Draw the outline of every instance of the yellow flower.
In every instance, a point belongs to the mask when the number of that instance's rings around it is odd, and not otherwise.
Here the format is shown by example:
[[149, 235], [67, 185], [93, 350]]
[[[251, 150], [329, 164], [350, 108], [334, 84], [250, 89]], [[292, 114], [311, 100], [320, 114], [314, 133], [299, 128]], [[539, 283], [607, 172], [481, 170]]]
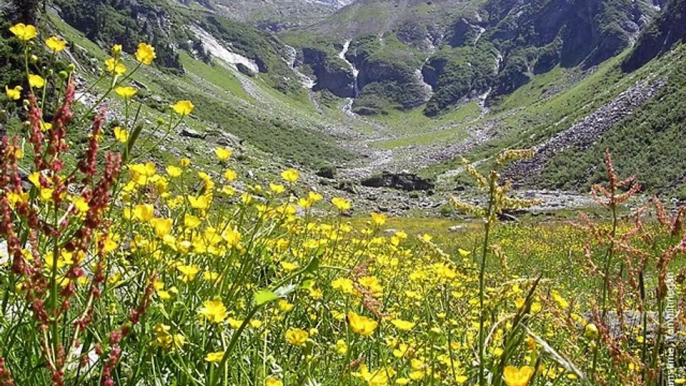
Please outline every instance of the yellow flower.
[[284, 261], [283, 260], [280, 264], [283, 269], [288, 272], [294, 271], [295, 270], [299, 267], [298, 264], [293, 263]]
[[56, 53], [63, 51], [66, 47], [67, 42], [58, 37], [54, 36], [52, 36], [45, 41], [45, 43], [49, 49]]
[[229, 149], [219, 147], [215, 149], [215, 154], [219, 160], [224, 161], [228, 160], [231, 156], [233, 152]]
[[74, 206], [80, 213], [84, 213], [88, 211], [89, 209], [89, 205], [87, 201], [82, 197], [79, 197], [72, 201], [72, 202]]
[[182, 275], [181, 279], [186, 283], [190, 281], [194, 280], [197, 274], [200, 270], [200, 268], [196, 266], [192, 266], [183, 265], [175, 267], [177, 268], [177, 269]]
[[219, 351], [221, 352], [216, 352], [208, 353], [205, 358], [205, 361], [212, 363], [218, 363], [222, 360], [224, 355], [224, 351]]
[[347, 354], [348, 350], [348, 346], [346, 342], [344, 340], [340, 339], [336, 342], [335, 347], [335, 352], [340, 355], [344, 355]]
[[351, 203], [346, 200], [346, 199], [340, 197], [336, 197], [332, 199], [332, 203], [338, 210], [342, 212], [347, 210], [351, 208]]
[[230, 246], [234, 247], [238, 245], [240, 241], [241, 236], [240, 232], [239, 232], [235, 229], [228, 228], [223, 232], [221, 236], [223, 240], [227, 242]]
[[503, 376], [507, 386], [527, 386], [530, 381], [535, 369], [530, 366], [525, 366], [520, 369], [516, 367], [512, 366], [506, 366], [503, 372]]
[[198, 312], [208, 320], [213, 323], [220, 323], [226, 319], [227, 315], [227, 309], [223, 304], [221, 300], [209, 300], [203, 302], [203, 305]]
[[592, 323], [588, 323], [585, 327], [585, 335], [590, 338], [595, 338], [598, 334], [598, 329], [596, 325]]
[[37, 30], [35, 26], [31, 25], [26, 25], [23, 23], [18, 23], [10, 28], [10, 31], [20, 40], [26, 42], [33, 39], [37, 36]]
[[114, 44], [112, 47], [111, 51], [111, 55], [115, 57], [117, 57], [121, 55], [123, 49], [122, 45], [118, 44]]
[[359, 373], [354, 374], [359, 378], [362, 378], [370, 386], [385, 386], [389, 384], [391, 378], [395, 376], [396, 372], [390, 367], [385, 368], [381, 368], [373, 372], [368, 370], [367, 366], [363, 364], [360, 367]]
[[146, 222], [152, 219], [154, 214], [154, 208], [152, 204], [140, 204], [135, 206], [133, 212], [134, 218], [141, 221]]
[[203, 279], [206, 281], [215, 282], [219, 277], [219, 273], [215, 272], [205, 271], [203, 274]]
[[29, 83], [31, 87], [36, 88], [43, 88], [45, 84], [45, 79], [38, 75], [33, 74], [29, 74], [28, 77]]
[[187, 197], [192, 208], [199, 209], [203, 210], [209, 208], [211, 199], [206, 195], [204, 195], [196, 197], [189, 195]]
[[140, 43], [136, 52], [135, 57], [137, 61], [145, 65], [150, 65], [155, 58], [156, 58], [155, 49], [151, 46], [145, 43]]
[[194, 108], [194, 104], [190, 101], [184, 100], [186, 101], [179, 101], [171, 107], [178, 115], [185, 116], [190, 115]]
[[182, 170], [175, 166], [171, 165], [166, 167], [166, 171], [169, 176], [173, 178], [178, 177], [182, 174]]
[[470, 255], [472, 253], [469, 251], [465, 250], [461, 248], [458, 248], [458, 250], [459, 254], [463, 257], [466, 257]]
[[372, 223], [377, 226], [382, 226], [386, 223], [387, 217], [386, 215], [372, 212], [371, 215]]
[[556, 291], [552, 291], [551, 294], [554, 301], [562, 308], [568, 308], [569, 306], [569, 302]]
[[350, 311], [347, 315], [348, 322], [351, 328], [354, 332], [364, 336], [370, 336], [378, 326], [378, 322], [361, 315], [355, 314], [357, 313]]
[[290, 169], [286, 170], [281, 173], [281, 177], [287, 182], [289, 183], [293, 183], [297, 181], [298, 180], [300, 176], [298, 172], [294, 169]]
[[21, 86], [15, 86], [15, 87], [11, 89], [6, 86], [5, 85], [5, 90], [7, 98], [11, 100], [17, 100], [21, 98], [21, 94], [22, 88]]
[[127, 100], [132, 98], [132, 97], [136, 95], [137, 91], [136, 89], [130, 86], [124, 86], [122, 87], [118, 87], [114, 90], [116, 94], [123, 98]]
[[184, 217], [184, 226], [187, 228], [192, 229], [197, 227], [201, 224], [201, 220], [197, 217], [189, 214], [185, 214]]
[[331, 286], [332, 288], [341, 292], [349, 294], [353, 294], [354, 292], [354, 285], [353, 281], [347, 278], [339, 278], [331, 282]]
[[108, 58], [105, 62], [105, 67], [108, 72], [118, 76], [122, 75], [126, 72], [126, 68], [125, 65], [118, 60], [113, 58]]
[[231, 182], [237, 179], [238, 175], [237, 175], [236, 171], [235, 171], [231, 169], [227, 169], [224, 174], [224, 178], [228, 181], [226, 182]]
[[129, 133], [127, 130], [120, 127], [115, 127], [114, 130], [114, 134], [117, 141], [121, 143], [127, 143], [129, 138]]
[[286, 332], [285, 336], [287, 341], [291, 344], [297, 346], [304, 346], [309, 336], [308, 332], [298, 328], [291, 328]]
[[171, 219], [153, 218], [150, 222], [154, 229], [156, 234], [159, 238], [163, 238], [167, 235], [171, 233], [173, 222]]
[[284, 192], [285, 191], [285, 187], [283, 185], [279, 184], [271, 184], [270, 182], [269, 186], [270, 190], [274, 193], [276, 194], [280, 194]]
[[396, 319], [391, 321], [391, 322], [398, 330], [403, 331], [408, 331], [412, 329], [415, 325], [416, 324], [411, 322], [398, 319]]
[[179, 160], [179, 164], [182, 168], [186, 168], [191, 165], [191, 160], [187, 158], [184, 157]]
[[283, 386], [283, 382], [282, 382], [277, 379], [273, 377], [268, 377], [265, 381], [265, 386]]

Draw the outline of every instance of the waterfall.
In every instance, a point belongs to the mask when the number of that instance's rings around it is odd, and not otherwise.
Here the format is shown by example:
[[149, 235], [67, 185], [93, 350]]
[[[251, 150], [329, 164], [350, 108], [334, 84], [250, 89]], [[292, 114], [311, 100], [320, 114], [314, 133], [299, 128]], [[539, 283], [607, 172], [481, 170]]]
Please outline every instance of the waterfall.
[[339, 58], [345, 61], [349, 66], [351, 68], [354, 79], [353, 84], [353, 97], [358, 97], [359, 93], [358, 79], [359, 71], [352, 62], [351, 62], [345, 57], [348, 51], [352, 40], [348, 40], [344, 43], [342, 51], [339, 54]]
[[297, 56], [297, 52], [295, 48], [288, 45], [283, 46], [285, 47], [288, 53], [288, 57], [284, 59], [286, 62], [299, 78], [300, 82], [304, 88], [311, 90], [313, 89], [316, 83], [314, 79], [304, 74], [300, 70], [296, 65]]

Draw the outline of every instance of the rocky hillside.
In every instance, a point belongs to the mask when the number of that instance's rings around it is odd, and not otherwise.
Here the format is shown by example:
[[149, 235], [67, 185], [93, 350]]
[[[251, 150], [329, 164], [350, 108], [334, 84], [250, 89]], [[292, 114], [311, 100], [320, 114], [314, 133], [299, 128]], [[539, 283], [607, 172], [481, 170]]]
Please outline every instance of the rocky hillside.
[[[546, 73], [557, 66], [591, 68], [623, 51], [637, 39], [642, 28], [656, 16], [660, 8], [659, 0], [628, 1], [624, 0], [549, 0], [527, 1], [496, 0], [459, 2], [450, 1], [386, 0], [361, 0], [322, 21], [297, 33], [287, 33], [283, 38], [303, 50], [327, 53], [302, 62], [322, 78], [332, 73], [321, 68], [335, 69], [340, 80], [332, 85], [318, 84], [339, 96], [349, 96], [351, 88], [357, 88], [354, 111], [365, 114], [386, 113], [391, 109], [405, 110], [425, 104], [425, 114], [432, 116], [440, 114], [467, 100], [474, 100], [480, 97], [492, 99], [509, 94], [528, 82], [535, 75]], [[342, 54], [342, 46], [347, 41], [351, 41], [349, 50]], [[347, 67], [338, 61], [342, 56], [350, 63]], [[342, 55], [332, 55], [336, 50]]]

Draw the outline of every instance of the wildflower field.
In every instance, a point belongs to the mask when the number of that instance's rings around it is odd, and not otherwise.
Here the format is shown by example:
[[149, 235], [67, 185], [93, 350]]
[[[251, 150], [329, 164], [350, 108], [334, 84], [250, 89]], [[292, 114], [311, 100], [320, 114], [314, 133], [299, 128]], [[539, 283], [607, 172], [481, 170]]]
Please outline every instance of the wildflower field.
[[[499, 156], [495, 170], [484, 175], [470, 166], [467, 170], [484, 196], [482, 207], [454, 199], [452, 205], [474, 219], [464, 231], [436, 236], [385, 231], [389, 218], [373, 212], [364, 220], [345, 217], [354, 204], [343, 197], [326, 197], [300, 184], [300, 172], [290, 168], [263, 185], [239, 184], [229, 148], [215, 148], [215, 162], [222, 166], [222, 174], [207, 172], [186, 157], [165, 166], [145, 157], [140, 140], [145, 130], [174, 131], [194, 109], [192, 101], [179, 101], [151, 127], [142, 122], [131, 99], [138, 90], [127, 81], [137, 68], [126, 68], [120, 46], [113, 47], [99, 81], [108, 84], [107, 92], [91, 110], [75, 115], [74, 67], [59, 66], [54, 54], [65, 48], [60, 37], [40, 38], [34, 26], [17, 24], [11, 30], [24, 44], [27, 87], [6, 85], [5, 97], [17, 102], [10, 114], [25, 122], [19, 133], [3, 138], [0, 154], [0, 235], [8, 247], [0, 265], [0, 386], [83, 385], [432, 385], [647, 385], [682, 384], [684, 301], [684, 209], [669, 210], [655, 198], [626, 216], [623, 206], [640, 188], [632, 177], [622, 181], [614, 172], [610, 154], [606, 154], [607, 184], [592, 191], [605, 212], [598, 220], [582, 215], [576, 223], [501, 225], [498, 216], [508, 209], [525, 209], [534, 203], [511, 197], [509, 183], [501, 181], [497, 168], [530, 155], [531, 151], [506, 151]], [[123, 99], [125, 119], [117, 127], [107, 130], [105, 99]], [[154, 48], [141, 42], [135, 57], [138, 66], [150, 65], [156, 57]], [[53, 56], [38, 59], [32, 51], [44, 43]], [[85, 135], [83, 146], [69, 147], [66, 136]]]

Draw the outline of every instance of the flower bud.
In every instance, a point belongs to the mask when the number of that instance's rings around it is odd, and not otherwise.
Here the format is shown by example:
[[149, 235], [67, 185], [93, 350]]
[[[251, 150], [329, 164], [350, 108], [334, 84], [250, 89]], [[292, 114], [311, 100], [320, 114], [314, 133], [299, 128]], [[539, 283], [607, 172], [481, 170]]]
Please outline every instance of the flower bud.
[[76, 68], [74, 64], [72, 63], [71, 62], [68, 66], [68, 70], [71, 72], [75, 71], [75, 67]]
[[158, 126], [162, 126], [166, 124], [166, 120], [165, 122], [164, 118], [160, 117], [158, 119], [157, 117], [156, 123]]
[[29, 58], [30, 63], [34, 64], [38, 62], [38, 57], [35, 55], [31, 55]]
[[67, 71], [60, 71], [59, 73], [59, 77], [64, 80], [66, 80], [67, 79], [69, 75]]

